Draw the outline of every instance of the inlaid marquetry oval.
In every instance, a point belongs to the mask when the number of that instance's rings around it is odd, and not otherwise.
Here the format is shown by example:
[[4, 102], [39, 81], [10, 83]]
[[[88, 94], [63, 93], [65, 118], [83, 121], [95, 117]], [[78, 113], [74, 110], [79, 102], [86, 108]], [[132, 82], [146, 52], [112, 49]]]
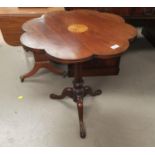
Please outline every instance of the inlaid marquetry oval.
[[85, 32], [89, 29], [88, 28], [86, 25], [82, 24], [73, 24], [68, 26], [68, 31], [75, 33], [80, 33]]

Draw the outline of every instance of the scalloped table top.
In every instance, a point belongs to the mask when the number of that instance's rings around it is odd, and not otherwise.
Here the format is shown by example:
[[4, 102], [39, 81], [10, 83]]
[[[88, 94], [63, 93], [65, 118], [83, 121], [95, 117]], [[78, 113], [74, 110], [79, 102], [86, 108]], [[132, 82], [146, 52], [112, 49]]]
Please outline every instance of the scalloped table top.
[[97, 11], [87, 10], [75, 10], [71, 11], [59, 11], [45, 14], [38, 18], [33, 19], [26, 22], [22, 27], [25, 32], [22, 35], [20, 39], [22, 44], [27, 47], [34, 49], [44, 50], [51, 58], [55, 59], [61, 62], [62, 61], [65, 63], [71, 63], [79, 61], [85, 61], [91, 59], [92, 57], [105, 58], [109, 58], [121, 55], [122, 53], [126, 51], [129, 46], [129, 41], [134, 38], [137, 34], [137, 30], [133, 26], [126, 24], [123, 18], [117, 15], [106, 13], [102, 13]]

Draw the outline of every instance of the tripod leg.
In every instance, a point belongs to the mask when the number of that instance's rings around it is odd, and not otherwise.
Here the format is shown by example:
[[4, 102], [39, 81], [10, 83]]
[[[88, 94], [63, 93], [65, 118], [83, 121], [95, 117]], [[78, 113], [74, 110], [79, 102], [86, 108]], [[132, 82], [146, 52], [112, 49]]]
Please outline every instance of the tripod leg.
[[80, 132], [80, 134], [81, 138], [85, 138], [86, 137], [86, 133], [83, 120], [83, 101], [81, 97], [77, 97], [77, 105], [79, 118]]
[[35, 64], [31, 71], [21, 76], [20, 75], [21, 82], [24, 82], [24, 79], [32, 76], [41, 68], [41, 64], [37, 63], [35, 63]]
[[99, 95], [103, 92], [100, 90], [99, 89], [93, 92], [92, 88], [88, 86], [84, 86], [85, 92], [85, 97], [86, 95], [95, 96]]
[[51, 94], [50, 93], [50, 98], [53, 99], [64, 99], [65, 97], [69, 97], [73, 98], [73, 88], [68, 87], [66, 88], [62, 91], [61, 95]]

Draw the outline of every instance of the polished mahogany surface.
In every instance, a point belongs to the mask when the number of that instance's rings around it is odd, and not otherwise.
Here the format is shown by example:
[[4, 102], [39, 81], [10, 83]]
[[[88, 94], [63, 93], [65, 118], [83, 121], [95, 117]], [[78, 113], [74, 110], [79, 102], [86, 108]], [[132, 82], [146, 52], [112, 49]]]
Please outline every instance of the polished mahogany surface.
[[36, 18], [27, 22], [23, 25], [23, 29], [25, 32], [21, 37], [21, 43], [25, 46], [34, 49], [40, 49], [44, 50], [54, 59], [61, 62], [63, 59], [63, 63], [72, 63], [80, 61], [85, 61], [90, 59], [93, 57], [106, 58], [110, 58], [121, 55], [129, 46], [129, 40], [134, 38], [137, 33], [136, 29], [130, 25], [125, 23], [123, 19], [119, 16], [107, 13], [102, 13], [97, 11], [85, 10], [75, 10], [67, 12], [62, 11], [50, 13], [44, 15], [39, 18]]

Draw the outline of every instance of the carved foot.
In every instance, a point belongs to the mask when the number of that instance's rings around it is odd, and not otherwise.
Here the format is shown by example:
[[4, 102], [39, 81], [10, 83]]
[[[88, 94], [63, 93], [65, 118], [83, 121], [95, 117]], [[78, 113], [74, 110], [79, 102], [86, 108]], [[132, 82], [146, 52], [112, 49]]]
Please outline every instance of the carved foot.
[[50, 98], [53, 99], [64, 99], [65, 97], [69, 97], [73, 98], [73, 88], [67, 87], [69, 88], [65, 88], [62, 92], [61, 95], [51, 94], [50, 93]]
[[81, 96], [77, 96], [77, 102], [78, 114], [79, 118], [80, 132], [80, 136], [81, 138], [85, 138], [86, 137], [86, 133], [83, 120], [83, 98], [82, 100]]
[[84, 124], [83, 122], [80, 122], [80, 136], [81, 138], [85, 138], [86, 137], [86, 133], [85, 129]]
[[45, 68], [50, 71], [59, 75], [67, 76], [66, 75], [68, 74], [64, 72], [64, 71], [54, 67], [51, 62], [50, 64], [49, 61], [44, 61], [46, 62], [43, 61], [39, 61], [41, 62], [36, 62], [32, 70], [24, 75], [20, 77], [22, 83], [23, 81], [24, 83], [24, 79], [32, 76], [40, 69], [43, 68]]
[[92, 88], [88, 86], [84, 86], [85, 92], [85, 97], [86, 95], [95, 96], [99, 95], [103, 92], [101, 90], [97, 90], [93, 92]]
[[24, 78], [25, 80], [24, 76], [20, 76], [20, 81], [23, 82], [24, 82]]
[[27, 78], [33, 76], [40, 68], [40, 64], [36, 63], [31, 71], [21, 76], [20, 77], [21, 82], [24, 82], [25, 78]]

